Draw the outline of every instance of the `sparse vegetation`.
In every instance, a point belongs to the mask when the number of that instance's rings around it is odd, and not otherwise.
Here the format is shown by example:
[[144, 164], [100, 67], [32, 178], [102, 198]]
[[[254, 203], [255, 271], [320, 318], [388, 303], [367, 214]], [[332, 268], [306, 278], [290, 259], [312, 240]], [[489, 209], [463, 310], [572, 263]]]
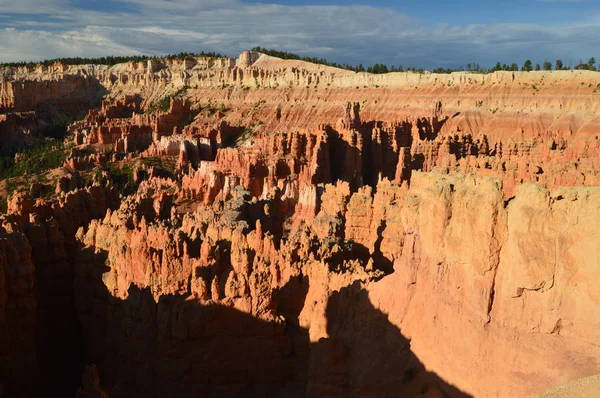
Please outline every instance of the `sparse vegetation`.
[[69, 125], [77, 120], [81, 120], [84, 116], [82, 116], [75, 118], [67, 120], [57, 121], [53, 121], [52, 124], [45, 129], [44, 134], [47, 137], [59, 140], [63, 140], [67, 134], [67, 128]]
[[[43, 173], [62, 166], [67, 157], [69, 150], [71, 146], [52, 139], [40, 145], [20, 151], [17, 156], [6, 156], [0, 157], [0, 180], [4, 180], [6, 196], [0, 198], [0, 212], [6, 212], [7, 206], [7, 198], [16, 191], [29, 190], [31, 183], [38, 183], [44, 187], [49, 181]], [[39, 197], [46, 199], [50, 199], [54, 189], [45, 189]]]
[[188, 124], [191, 124], [195, 119], [201, 112], [202, 110], [201, 106], [200, 108], [196, 109], [191, 109], [190, 113], [188, 116]]
[[533, 67], [532, 66], [532, 61], [530, 60], [526, 60], [521, 69], [521, 71], [525, 71], [528, 72], [532, 71]]
[[248, 112], [245, 116], [247, 117], [251, 116], [261, 108], [266, 102], [265, 100], [261, 100], [256, 103], [253, 106]]
[[235, 142], [235, 146], [239, 146], [241, 145], [251, 138], [256, 134], [256, 130], [263, 124], [262, 121], [251, 121], [244, 129], [244, 130], [240, 136], [239, 136]]
[[21, 176], [35, 174], [62, 166], [67, 156], [67, 147], [61, 142], [54, 140], [50, 140], [45, 143], [36, 147], [23, 151], [19, 157], [19, 161], [15, 162], [15, 157], [8, 156], [0, 157], [0, 180]]
[[[433, 70], [433, 73], [448, 73], [460, 71], [467, 71], [475, 73], [490, 73], [500, 71], [518, 71], [519, 67], [517, 63], [507, 64], [502, 64], [498, 61], [493, 68], [486, 70], [476, 63], [472, 64], [467, 64], [467, 68], [460, 67], [455, 69], [449, 68], [438, 68]], [[589, 59], [587, 63], [580, 62], [575, 68], [565, 66], [561, 59], [556, 60], [554, 67], [555, 70], [569, 70], [573, 69], [588, 70], [597, 70], [595, 64], [597, 63], [593, 57]], [[539, 63], [534, 66], [531, 60], [526, 60], [520, 68], [521, 71], [529, 72], [534, 70], [538, 71], [542, 70], [549, 71], [553, 69], [553, 64], [546, 60], [541, 66]]]
[[230, 110], [224, 103], [220, 103], [216, 108], [210, 99], [207, 105], [203, 106], [199, 106], [198, 108], [192, 109], [188, 117], [188, 123], [192, 123], [199, 114], [206, 112], [210, 116], [212, 116], [218, 112], [224, 114]]
[[316, 64], [324, 65], [358, 72], [366, 72], [374, 74], [383, 74], [393, 72], [402, 72], [403, 70], [402, 66], [397, 67], [393, 65], [389, 67], [385, 64], [377, 63], [366, 68], [361, 64], [355, 66], [345, 63], [341, 64], [334, 62], [330, 62], [323, 58], [303, 56], [294, 53], [259, 47], [255, 47], [251, 50], [282, 59], [288, 59], [299, 60]]
[[[52, 59], [36, 62], [16, 62], [0, 63], [0, 67], [34, 66], [39, 64], [47, 66], [57, 63], [65, 65], [76, 65], [95, 64], [111, 66], [126, 62], [142, 62], [150, 60], [183, 60], [195, 57], [201, 57], [222, 58], [227, 56], [219, 53], [202, 51], [198, 53], [188, 52], [182, 52], [175, 54], [157, 55], [110, 56], [94, 58], [87, 58], [77, 57]], [[425, 73], [425, 69], [412, 67], [405, 68], [401, 65], [394, 65], [388, 66], [382, 63], [376, 63], [365, 68], [363, 64], [353, 65], [346, 63], [330, 62], [323, 58], [304, 56], [294, 53], [261, 47], [251, 49], [257, 52], [284, 59], [293, 59], [359, 72], [366, 72], [374, 74], [383, 74], [404, 71], [418, 73]], [[498, 71], [511, 71], [552, 70], [552, 62], [544, 61], [543, 65], [537, 64], [533, 65], [532, 61], [527, 59], [520, 69], [516, 63], [504, 64], [497, 62], [493, 68], [486, 69], [476, 62], [468, 63], [464, 66], [449, 68], [440, 67], [433, 69], [431, 73], [448, 73], [465, 71], [473, 73], [490, 73]], [[554, 70], [569, 70], [573, 69], [584, 70], [597, 70], [595, 57], [591, 57], [587, 62], [580, 61], [575, 67], [565, 66], [560, 58], [555, 61]], [[224, 89], [231, 86], [223, 82], [220, 87]], [[242, 86], [242, 90], [249, 90], [251, 87]], [[260, 87], [257, 82], [256, 87]]]
[[189, 90], [189, 86], [183, 86], [174, 93], [163, 97], [155, 103], [148, 107], [145, 113], [149, 114], [157, 112], [168, 112], [170, 105], [172, 99], [181, 97]]
[[121, 195], [131, 195], [137, 191], [138, 185], [134, 182], [133, 169], [131, 165], [127, 163], [123, 163], [120, 167], [114, 163], [108, 163], [102, 166], [98, 166], [94, 171], [94, 179], [103, 183], [107, 183], [108, 179]]

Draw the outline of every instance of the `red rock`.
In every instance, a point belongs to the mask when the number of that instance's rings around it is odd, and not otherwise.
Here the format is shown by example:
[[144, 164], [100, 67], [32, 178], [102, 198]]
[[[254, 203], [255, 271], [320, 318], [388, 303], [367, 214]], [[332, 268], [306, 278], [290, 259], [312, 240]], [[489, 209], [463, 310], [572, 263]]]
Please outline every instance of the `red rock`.
[[[599, 201], [597, 187], [600, 166], [594, 73], [581, 71], [436, 75], [410, 73], [370, 75], [246, 52], [238, 59], [193, 58], [129, 63], [112, 67], [66, 66], [3, 69], [0, 87], [0, 109], [29, 110], [45, 100], [73, 110], [100, 87], [112, 98], [69, 127], [75, 147], [56, 185], [57, 197], [35, 202], [22, 193], [11, 196], [0, 234], [0, 291], [0, 368], [12, 377], [1, 380], [5, 392], [36, 396], [31, 380], [60, 396], [72, 395], [81, 383], [80, 396], [278, 395], [285, 396], [410, 396], [419, 395], [530, 396], [575, 379], [600, 372], [596, 289]], [[120, 198], [115, 190], [98, 184], [81, 190], [74, 169], [84, 175], [99, 165], [117, 161], [132, 168], [136, 192]], [[184, 85], [190, 87], [163, 112], [140, 113]], [[26, 136], [27, 124], [2, 118], [2, 135]], [[169, 167], [151, 166], [148, 160], [158, 158]], [[15, 350], [7, 341], [20, 336]], [[81, 363], [98, 365], [84, 372]]]

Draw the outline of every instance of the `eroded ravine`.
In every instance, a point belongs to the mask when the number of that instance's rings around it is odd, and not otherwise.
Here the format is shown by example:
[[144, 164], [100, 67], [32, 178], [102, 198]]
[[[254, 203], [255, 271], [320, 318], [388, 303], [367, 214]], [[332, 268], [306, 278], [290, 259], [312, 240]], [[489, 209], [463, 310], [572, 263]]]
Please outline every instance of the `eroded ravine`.
[[[435, 75], [402, 73], [377, 76], [245, 53], [237, 60], [210, 59], [80, 67], [58, 66], [2, 70], [0, 103], [7, 118], [0, 127], [14, 142], [32, 135], [32, 129], [14, 127], [13, 112], [36, 111], [49, 102], [63, 111], [89, 108], [91, 100], [104, 95], [104, 103], [70, 126], [65, 163], [26, 193], [12, 193], [0, 232], [0, 364], [2, 389], [7, 396], [74, 395], [84, 374], [83, 397], [100, 387], [111, 396], [157, 397], [190, 394], [216, 396], [393, 396], [443, 393], [452, 396], [528, 396], [578, 378], [600, 373], [595, 280], [598, 273], [600, 190], [596, 188], [599, 165], [596, 88], [600, 81], [595, 73], [578, 71]], [[26, 184], [27, 179], [12, 178], [12, 184]]]

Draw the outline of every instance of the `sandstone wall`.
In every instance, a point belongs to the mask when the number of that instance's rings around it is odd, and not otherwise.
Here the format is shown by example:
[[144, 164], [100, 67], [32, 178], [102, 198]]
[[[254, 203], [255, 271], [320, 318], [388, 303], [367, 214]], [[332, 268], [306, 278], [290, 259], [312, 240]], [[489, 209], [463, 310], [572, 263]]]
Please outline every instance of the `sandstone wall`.
[[[35, 203], [22, 194], [12, 196], [0, 228], [0, 366], [0, 391], [10, 396], [71, 395], [83, 371], [82, 391], [119, 397], [200, 394], [219, 396], [400, 396], [448, 394], [452, 396], [529, 396], [570, 380], [599, 373], [597, 297], [594, 287], [598, 269], [599, 162], [597, 73], [582, 71], [440, 75], [403, 73], [370, 75], [247, 53], [240, 59], [155, 60], [138, 64], [5, 68], [0, 71], [0, 106], [2, 112], [41, 109], [55, 103], [68, 110], [89, 109], [92, 97], [106, 102], [69, 128], [78, 147], [64, 166], [84, 171], [112, 159], [127, 163], [157, 156], [175, 164], [174, 170], [162, 174], [152, 167], [135, 169], [136, 194], [121, 198], [109, 185], [71, 191], [69, 182], [60, 183], [55, 200]], [[142, 113], [158, 101], [185, 87], [166, 112]], [[93, 152], [106, 145], [112, 154]]]
[[[311, 230], [303, 222], [289, 233], [289, 240], [281, 241], [264, 227], [275, 219], [267, 216], [267, 202], [261, 210], [235, 196], [218, 214], [203, 207], [179, 220], [173, 215], [168, 224], [148, 222], [129, 207], [107, 215], [102, 223], [94, 221], [80, 239], [84, 244], [79, 260], [76, 295], [79, 316], [93, 341], [88, 342], [90, 359], [98, 363], [101, 377], [118, 397], [139, 388], [157, 396], [167, 391], [194, 391], [198, 389], [235, 395], [238, 388], [250, 388], [258, 393], [290, 391], [311, 396], [335, 395], [362, 396], [377, 393], [393, 395], [416, 388], [415, 382], [457, 395], [464, 393], [480, 396], [526, 396], [542, 392], [553, 385], [600, 372], [600, 352], [595, 345], [598, 322], [594, 305], [594, 277], [598, 262], [594, 249], [598, 226], [593, 222], [600, 198], [597, 188], [569, 188], [551, 192], [534, 185], [523, 185], [506, 205], [500, 180], [471, 176], [455, 177], [432, 173], [416, 173], [409, 191], [382, 181], [375, 192], [366, 189], [353, 194], [344, 185], [328, 186], [320, 196], [321, 205]], [[245, 347], [247, 337], [254, 340], [252, 351], [242, 353], [249, 358], [272, 358], [248, 370], [222, 344]], [[251, 375], [226, 386], [220, 372]], [[184, 369], [188, 368], [184, 384], [171, 384]], [[233, 331], [246, 323], [252, 333], [240, 335]], [[211, 359], [199, 364], [193, 361], [202, 351]], [[103, 346], [106, 337], [98, 329], [110, 336], [125, 336]], [[127, 359], [117, 373], [115, 359]], [[143, 384], [152, 378], [163, 381], [156, 385]], [[134, 220], [133, 228], [126, 226], [128, 218]], [[149, 363], [137, 362], [143, 358], [151, 358]], [[195, 378], [208, 373], [212, 378]]]
[[12, 397], [28, 397], [44, 395], [69, 396], [74, 394], [81, 374], [80, 370], [82, 354], [81, 332], [75, 314], [72, 290], [73, 278], [75, 234], [80, 225], [87, 225], [91, 219], [105, 213], [107, 208], [118, 206], [114, 193], [98, 186], [84, 190], [73, 191], [64, 196], [58, 203], [34, 203], [24, 195], [17, 193], [10, 199], [8, 214], [0, 219], [2, 237], [1, 262], [0, 328], [2, 332], [0, 358], [2, 393]]
[[[500, 187], [496, 181], [470, 177], [458, 179], [417, 174], [402, 206], [399, 230], [404, 230], [402, 255], [394, 258], [394, 273], [369, 287], [370, 297], [411, 340], [413, 350], [434, 371], [460, 388], [476, 396], [527, 396], [545, 391], [543, 385], [556, 384], [598, 373], [597, 360], [600, 353], [595, 344], [598, 319], [594, 306], [593, 275], [599, 271], [595, 244], [597, 224], [593, 220], [598, 210], [598, 188], [571, 188], [549, 191], [532, 184], [521, 186], [514, 199], [505, 206]], [[462, 366], [450, 366], [458, 361]]]

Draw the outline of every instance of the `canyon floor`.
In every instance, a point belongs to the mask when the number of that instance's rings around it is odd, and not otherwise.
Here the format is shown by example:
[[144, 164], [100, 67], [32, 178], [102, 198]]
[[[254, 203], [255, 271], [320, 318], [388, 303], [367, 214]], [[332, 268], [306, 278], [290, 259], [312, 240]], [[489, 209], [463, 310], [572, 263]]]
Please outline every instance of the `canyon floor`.
[[[396, 73], [373, 75], [247, 52], [236, 58], [192, 58], [105, 65], [0, 67], [0, 195], [4, 209], [0, 217], [0, 397], [156, 397], [179, 396], [248, 397], [531, 397], [600, 372], [600, 73], [588, 71], [556, 71], [434, 74]], [[550, 392], [548, 396], [575, 396], [568, 386]], [[583, 379], [570, 388], [596, 386], [595, 379]]]

